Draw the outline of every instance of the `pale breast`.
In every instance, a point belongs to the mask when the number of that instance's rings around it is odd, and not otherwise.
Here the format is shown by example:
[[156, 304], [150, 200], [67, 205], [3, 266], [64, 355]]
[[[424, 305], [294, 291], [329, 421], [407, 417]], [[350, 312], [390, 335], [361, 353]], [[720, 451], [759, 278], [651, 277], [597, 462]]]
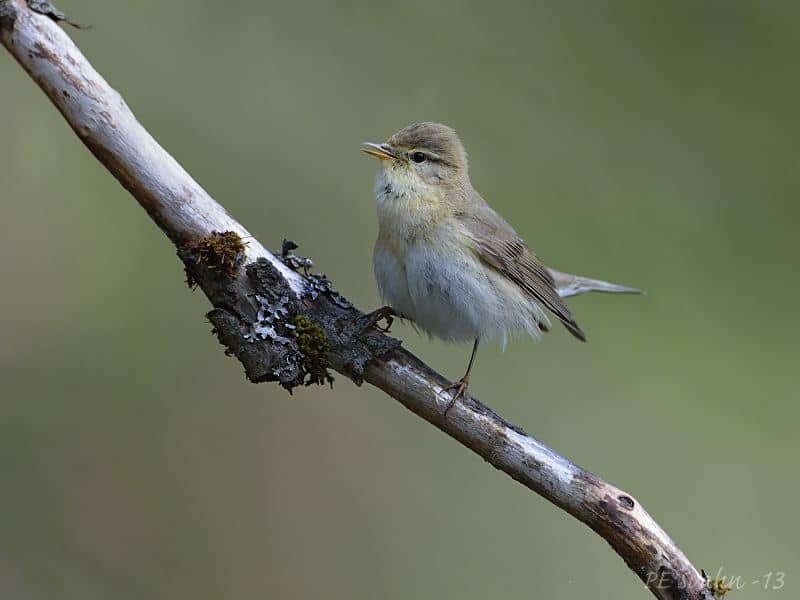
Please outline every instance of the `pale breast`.
[[394, 176], [390, 182], [381, 170], [376, 181], [375, 189], [379, 231], [374, 249], [373, 262], [374, 272], [382, 298], [397, 311], [415, 321], [417, 310], [410, 294], [406, 266], [410, 250], [435, 221], [436, 201], [424, 201], [420, 195], [420, 191], [412, 187], [411, 183]]
[[409, 293], [407, 276], [405, 267], [391, 247], [384, 243], [379, 239], [374, 247], [373, 262], [374, 273], [380, 293], [384, 301], [399, 313], [413, 320], [414, 314], [414, 306]]

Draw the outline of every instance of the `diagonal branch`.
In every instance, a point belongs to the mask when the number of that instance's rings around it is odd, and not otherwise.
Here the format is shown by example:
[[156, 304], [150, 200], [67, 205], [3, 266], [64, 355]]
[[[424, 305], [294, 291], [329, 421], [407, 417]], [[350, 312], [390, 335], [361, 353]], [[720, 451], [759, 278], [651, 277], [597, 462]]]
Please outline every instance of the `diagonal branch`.
[[269, 252], [200, 187], [137, 121], [123, 100], [93, 68], [64, 31], [52, 20], [64, 15], [34, 12], [24, 0], [0, 0], [0, 41], [52, 101], [84, 144], [136, 199], [177, 248], [191, 282], [200, 286], [214, 307], [209, 315], [219, 339], [243, 364], [247, 377], [255, 382], [276, 380], [289, 390], [304, 383], [322, 383], [330, 379], [329, 367], [359, 383], [366, 380], [525, 486], [582, 521], [604, 538], [658, 599], [715, 599], [704, 573], [698, 572], [662, 529], [630, 494], [618, 489], [562, 457], [470, 396], [459, 402], [443, 417], [448, 398], [442, 391], [449, 382], [400, 346], [399, 342], [372, 329], [363, 333], [365, 317], [331, 287], [325, 276], [302, 274], [309, 262], [291, 255], [287, 243], [280, 258]]

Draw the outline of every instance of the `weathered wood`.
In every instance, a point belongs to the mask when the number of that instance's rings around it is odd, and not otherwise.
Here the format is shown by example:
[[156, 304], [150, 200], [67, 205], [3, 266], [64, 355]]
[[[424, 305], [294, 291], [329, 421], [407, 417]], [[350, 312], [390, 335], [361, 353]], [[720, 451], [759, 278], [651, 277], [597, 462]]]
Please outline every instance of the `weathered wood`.
[[[472, 397], [460, 401], [443, 417], [449, 399], [443, 390], [450, 382], [401, 347], [399, 342], [372, 329], [363, 333], [364, 315], [342, 298], [324, 277], [300, 275], [308, 263], [283, 252], [280, 257], [269, 252], [220, 206], [141, 126], [118, 93], [95, 71], [65, 32], [52, 19], [65, 19], [48, 1], [42, 15], [30, 9], [24, 0], [0, 0], [0, 41], [59, 109], [80, 139], [133, 196], [175, 244], [192, 283], [200, 286], [214, 307], [208, 316], [228, 353], [238, 357], [251, 381], [277, 381], [290, 390], [297, 385], [328, 382], [330, 368], [356, 381], [373, 384], [519, 482], [588, 525], [604, 538], [658, 599], [709, 600], [714, 597], [704, 576], [696, 569], [633, 496], [609, 484], [556, 453]], [[566, 281], [561, 295], [581, 292], [578, 284]]]

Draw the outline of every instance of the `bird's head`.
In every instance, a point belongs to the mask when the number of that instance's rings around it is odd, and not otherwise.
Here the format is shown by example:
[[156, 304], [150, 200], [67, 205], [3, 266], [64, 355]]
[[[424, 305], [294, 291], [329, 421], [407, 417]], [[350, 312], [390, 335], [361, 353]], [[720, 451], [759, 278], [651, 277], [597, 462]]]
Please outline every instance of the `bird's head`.
[[363, 143], [362, 151], [381, 160], [381, 164], [385, 177], [390, 181], [394, 180], [409, 187], [424, 188], [456, 185], [467, 178], [468, 165], [466, 152], [456, 132], [448, 126], [431, 122], [410, 124], [393, 135], [384, 143]]

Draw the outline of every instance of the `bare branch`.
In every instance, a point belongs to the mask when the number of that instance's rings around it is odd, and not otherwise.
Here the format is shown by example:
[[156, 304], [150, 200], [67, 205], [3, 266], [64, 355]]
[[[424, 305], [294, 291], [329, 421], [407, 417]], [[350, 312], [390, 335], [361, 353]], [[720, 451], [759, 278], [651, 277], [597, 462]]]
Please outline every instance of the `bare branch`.
[[[59, 110], [80, 139], [133, 196], [174, 243], [192, 281], [201, 287], [215, 308], [208, 315], [222, 344], [241, 361], [251, 381], [278, 381], [290, 390], [301, 383], [325, 383], [328, 366], [361, 384], [362, 380], [374, 385], [505, 473], [583, 522], [604, 538], [658, 599], [714, 599], [708, 583], [634, 497], [587, 472], [511, 424], [471, 396], [458, 403], [443, 417], [448, 398], [442, 391], [449, 382], [399, 345], [398, 341], [373, 330], [363, 333], [364, 317], [318, 275], [305, 277], [296, 271], [305, 266], [301, 258], [271, 254], [198, 185], [184, 169], [141, 126], [118, 93], [109, 86], [52, 18], [32, 11], [24, 0], [0, 0], [0, 40]], [[565, 282], [564, 295], [581, 292], [576, 282]]]

